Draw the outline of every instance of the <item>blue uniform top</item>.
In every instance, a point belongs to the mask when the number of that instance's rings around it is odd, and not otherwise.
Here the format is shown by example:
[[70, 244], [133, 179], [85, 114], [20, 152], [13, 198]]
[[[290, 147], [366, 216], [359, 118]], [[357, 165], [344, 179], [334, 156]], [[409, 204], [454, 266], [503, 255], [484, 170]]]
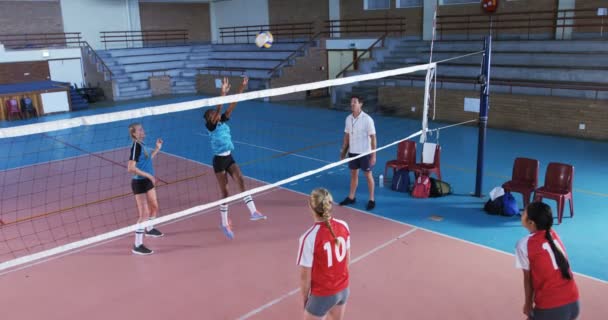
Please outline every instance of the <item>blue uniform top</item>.
[[211, 141], [211, 148], [214, 155], [218, 155], [234, 150], [234, 146], [231, 138], [230, 127], [225, 123], [230, 119], [223, 113], [220, 120], [217, 124], [214, 124], [207, 122], [206, 125]]
[[[140, 170], [148, 173], [154, 177], [154, 170], [152, 160], [152, 149], [147, 147], [141, 142], [134, 142], [131, 148], [129, 160], [136, 161], [136, 167]], [[133, 175], [133, 179], [146, 179], [146, 177], [141, 176], [137, 175]]]

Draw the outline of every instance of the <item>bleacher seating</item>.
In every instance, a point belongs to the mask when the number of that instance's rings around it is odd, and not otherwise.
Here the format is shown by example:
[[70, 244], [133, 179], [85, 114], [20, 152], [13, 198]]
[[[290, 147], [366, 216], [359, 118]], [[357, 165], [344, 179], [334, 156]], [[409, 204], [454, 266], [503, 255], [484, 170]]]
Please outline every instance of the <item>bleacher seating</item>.
[[[118, 93], [114, 93], [116, 100], [123, 100], [150, 97], [152, 94], [148, 80], [151, 76], [166, 75], [170, 76], [172, 93], [196, 93], [196, 75], [203, 73], [222, 74], [226, 75], [235, 74], [239, 75], [245, 74], [251, 78], [250, 87], [257, 88], [264, 88], [272, 70], [301, 46], [302, 42], [291, 42], [289, 43], [277, 43], [268, 49], [261, 49], [252, 44], [213, 44], [185, 46], [119, 49], [99, 51], [100, 56], [113, 73], [113, 78], [117, 85]], [[273, 76], [281, 76], [279, 71]]]
[[[564, 41], [539, 41], [493, 41], [491, 69], [492, 92], [573, 97], [595, 99], [608, 99], [608, 42], [588, 40]], [[363, 72], [386, 70], [429, 62], [430, 42], [424, 41], [393, 40], [398, 42], [387, 52], [381, 55], [374, 55], [381, 58], [363, 61], [359, 71], [351, 71], [347, 74]], [[481, 66], [481, 54], [439, 64], [437, 73], [438, 79], [438, 88], [464, 90], [479, 90], [477, 79]], [[436, 41], [433, 50], [433, 61], [439, 61], [483, 50], [483, 41]], [[351, 93], [362, 94], [372, 103], [377, 101], [377, 87], [386, 83], [369, 82], [352, 88], [351, 92], [341, 92], [338, 108], [348, 108], [348, 97]], [[420, 87], [424, 85], [424, 72], [393, 78], [391, 85]]]

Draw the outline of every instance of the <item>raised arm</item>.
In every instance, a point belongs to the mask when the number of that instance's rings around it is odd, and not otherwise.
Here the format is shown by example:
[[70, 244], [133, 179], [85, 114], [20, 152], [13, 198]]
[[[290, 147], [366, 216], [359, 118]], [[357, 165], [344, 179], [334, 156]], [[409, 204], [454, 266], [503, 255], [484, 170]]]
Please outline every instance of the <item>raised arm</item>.
[[[229, 91], [231, 87], [227, 77], [224, 77], [222, 81], [221, 92], [221, 96], [226, 96]], [[221, 112], [223, 105], [221, 104], [216, 106], [216, 113], [212, 116], [214, 117], [210, 119], [212, 123], [216, 123], [220, 121], [221, 117]]]
[[[237, 93], [243, 93], [246, 88], [247, 88], [248, 82], [248, 77], [244, 77], [240, 87], [239, 88]], [[226, 112], [226, 117], [229, 118], [230, 118], [232, 112], [236, 106], [238, 102], [234, 102], [230, 104]]]
[[158, 153], [162, 147], [163, 141], [161, 138], [158, 138], [156, 142], [156, 147], [153, 151], [151, 155], [152, 158], [154, 158]]

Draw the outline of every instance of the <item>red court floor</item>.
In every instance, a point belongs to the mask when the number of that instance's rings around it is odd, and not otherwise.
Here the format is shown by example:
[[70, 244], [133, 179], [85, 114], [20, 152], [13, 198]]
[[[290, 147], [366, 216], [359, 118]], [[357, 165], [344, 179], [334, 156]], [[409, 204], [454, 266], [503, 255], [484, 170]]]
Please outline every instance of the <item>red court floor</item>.
[[[146, 319], [300, 319], [302, 309], [299, 293], [293, 291], [298, 287], [298, 275], [295, 263], [299, 236], [312, 222], [305, 203], [307, 197], [281, 188], [256, 197], [258, 207], [270, 216], [267, 221], [249, 222], [245, 204], [231, 205], [230, 212], [235, 227], [236, 239], [226, 240], [218, 227], [220, 217], [214, 209], [184, 220], [162, 226], [166, 236], [159, 239], [146, 239], [146, 243], [157, 252], [153, 255], [144, 257], [131, 255], [132, 236], [128, 236], [5, 274], [0, 276], [2, 314], [8, 319], [126, 319], [135, 317]], [[346, 319], [522, 319], [521, 310], [523, 295], [520, 272], [513, 267], [513, 257], [496, 251], [338, 206], [334, 215], [350, 223], [353, 255], [351, 295]], [[578, 275], [577, 280], [581, 289], [582, 319], [602, 319], [608, 312], [605, 298], [608, 294], [608, 285]]]

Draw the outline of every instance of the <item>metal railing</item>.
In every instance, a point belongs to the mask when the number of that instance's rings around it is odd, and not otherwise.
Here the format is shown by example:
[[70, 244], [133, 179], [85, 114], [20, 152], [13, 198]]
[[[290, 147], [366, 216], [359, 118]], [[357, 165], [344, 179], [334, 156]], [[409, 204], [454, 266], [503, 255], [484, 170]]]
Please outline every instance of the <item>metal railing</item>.
[[278, 24], [252, 25], [228, 27], [223, 27], [219, 29], [221, 42], [224, 43], [231, 40], [231, 43], [255, 43], [255, 38], [260, 32], [271, 31], [275, 41], [282, 42], [286, 39], [292, 40], [309, 39], [314, 36], [314, 22], [303, 22], [301, 23], [288, 23]]
[[[516, 79], [504, 79], [492, 78], [492, 86], [502, 86], [510, 88], [508, 92], [512, 94], [514, 93], [513, 89], [519, 87], [525, 87], [549, 89], [549, 95], [553, 96], [553, 90], [567, 90], [590, 91], [595, 91], [595, 96], [594, 98], [596, 101], [599, 97], [599, 93], [608, 91], [608, 84], [598, 83], [589, 83], [557, 81], [551, 81]], [[456, 77], [447, 76], [443, 77], [437, 77], [436, 81], [438, 89], [442, 89], [446, 83], [472, 84], [476, 87], [479, 85], [479, 79], [470, 77]], [[410, 81], [410, 85], [413, 86], [414, 82], [425, 81], [425, 75], [400, 75], [384, 79], [388, 81], [399, 80]]]
[[236, 67], [213, 66], [208, 66], [210, 67], [202, 67], [196, 68], [197, 72], [197, 74], [202, 74], [200, 73], [204, 72], [208, 74], [213, 74], [215, 71], [219, 77], [220, 76], [223, 75], [228, 76], [232, 75], [233, 71], [239, 73], [239, 75], [245, 75], [247, 70], [246, 68]]
[[80, 46], [82, 42], [81, 33], [79, 32], [62, 32], [60, 33], [35, 33], [13, 34], [0, 34], [0, 41], [4, 46], [5, 48], [14, 49], [41, 48], [50, 47], [59, 47]]
[[359, 61], [365, 54], [369, 52], [370, 56], [371, 59], [372, 55], [373, 49], [379, 42], [382, 42], [381, 47], [384, 46], [384, 41], [388, 34], [385, 33], [380, 37], [371, 45], [360, 54], [349, 64], [342, 70], [337, 74], [336, 73], [336, 78], [337, 78], [343, 75], [351, 66], [356, 65]]
[[321, 32], [320, 32], [316, 34], [306, 42], [301, 45], [287, 57], [277, 64], [273, 69], [268, 72], [269, 76], [271, 77], [282, 67], [286, 64], [293, 59], [299, 54], [303, 52], [312, 44], [316, 41], [325, 33]]
[[187, 44], [189, 35], [187, 30], [183, 29], [175, 29], [173, 30], [152, 30], [130, 31], [100, 31], [100, 37], [105, 49], [108, 49], [108, 46], [118, 45], [119, 48], [123, 48], [149, 46], [165, 46]]
[[352, 19], [330, 20], [326, 20], [324, 30], [330, 37], [335, 37], [339, 34], [358, 35], [397, 34], [401, 36], [406, 33], [406, 17], [387, 17], [385, 18], [374, 18]]
[[439, 40], [444, 40], [447, 34], [449, 40], [479, 40], [486, 35], [491, 35], [496, 39], [504, 38], [561, 40], [565, 39], [566, 31], [570, 28], [572, 33], [585, 33], [583, 29], [588, 29], [590, 34], [597, 34], [601, 38], [605, 37], [605, 30], [608, 25], [603, 16], [596, 16], [597, 10], [593, 9], [567, 9], [563, 10], [554, 10], [523, 12], [496, 13], [491, 15], [484, 14], [470, 15], [437, 15], [437, 32]]
[[113, 73], [103, 60], [98, 54], [90, 45], [87, 41], [82, 41], [82, 46], [89, 54], [93, 54], [96, 61], [100, 62], [102, 68], [101, 72], [108, 73], [109, 77], [108, 81], [109, 80], [112, 80], [113, 74]]

